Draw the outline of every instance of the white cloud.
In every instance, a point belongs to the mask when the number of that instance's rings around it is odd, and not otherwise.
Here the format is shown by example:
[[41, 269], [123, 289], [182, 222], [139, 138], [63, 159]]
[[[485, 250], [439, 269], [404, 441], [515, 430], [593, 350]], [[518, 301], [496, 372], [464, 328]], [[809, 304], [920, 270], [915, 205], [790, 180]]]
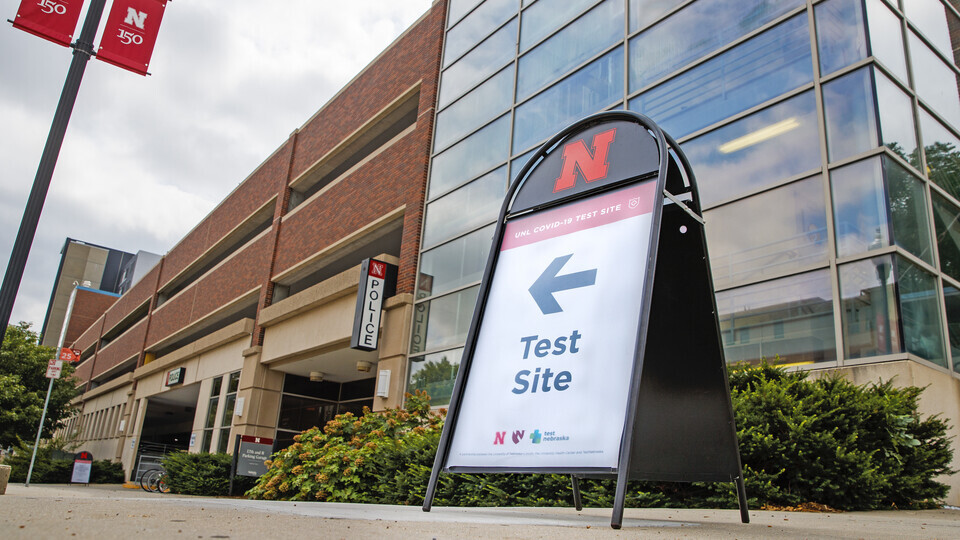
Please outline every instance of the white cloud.
[[[11, 320], [32, 320], [40, 327], [65, 237], [69, 237], [132, 252], [140, 249], [163, 253], [171, 247], [333, 95], [432, 5], [430, 0], [335, 2], [327, 0], [204, 2], [182, 0], [168, 3], [150, 67], [151, 77], [142, 77], [94, 60], [88, 64]], [[0, 124], [0, 270], [5, 269], [71, 56], [69, 50], [7, 26], [0, 33]], [[0, 13], [11, 19], [16, 12], [19, 0], [0, 0]]]

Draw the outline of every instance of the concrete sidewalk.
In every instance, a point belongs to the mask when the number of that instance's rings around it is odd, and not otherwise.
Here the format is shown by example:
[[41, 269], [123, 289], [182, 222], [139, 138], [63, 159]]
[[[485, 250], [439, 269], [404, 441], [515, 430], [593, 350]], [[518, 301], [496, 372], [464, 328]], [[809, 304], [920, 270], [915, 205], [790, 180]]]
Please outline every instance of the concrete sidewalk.
[[435, 508], [427, 514], [418, 507], [332, 503], [299, 503], [164, 495], [112, 486], [31, 485], [11, 484], [0, 498], [0, 539], [86, 538], [99, 540], [141, 538], [209, 538], [260, 539], [304, 537], [343, 538], [649, 538], [960, 538], [960, 510], [859, 512], [826, 514], [751, 511], [751, 524], [740, 524], [738, 510], [627, 509], [622, 530], [610, 529], [610, 509], [518, 508]]

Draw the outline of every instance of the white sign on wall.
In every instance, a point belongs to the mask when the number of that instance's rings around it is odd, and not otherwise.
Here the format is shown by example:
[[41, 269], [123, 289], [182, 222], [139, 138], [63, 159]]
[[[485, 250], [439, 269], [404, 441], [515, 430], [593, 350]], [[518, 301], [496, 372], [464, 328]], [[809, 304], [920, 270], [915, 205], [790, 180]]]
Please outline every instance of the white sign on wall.
[[507, 222], [490, 291], [447, 460], [447, 467], [570, 468], [617, 468], [635, 352], [637, 328], [640, 314], [656, 183], [655, 179]]
[[382, 307], [385, 296], [392, 294], [390, 281], [396, 279], [396, 267], [375, 259], [366, 259], [362, 265], [354, 324], [351, 339], [351, 348], [368, 351], [376, 350], [378, 344]]

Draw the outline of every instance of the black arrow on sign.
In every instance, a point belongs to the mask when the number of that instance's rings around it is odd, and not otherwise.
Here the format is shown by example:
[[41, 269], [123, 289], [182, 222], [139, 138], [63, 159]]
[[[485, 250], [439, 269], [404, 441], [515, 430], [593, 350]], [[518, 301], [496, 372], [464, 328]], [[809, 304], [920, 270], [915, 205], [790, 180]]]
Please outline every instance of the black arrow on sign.
[[528, 290], [543, 314], [550, 314], [564, 311], [554, 297], [553, 293], [566, 290], [590, 286], [595, 284], [597, 270], [594, 269], [558, 276], [559, 272], [573, 254], [555, 258]]

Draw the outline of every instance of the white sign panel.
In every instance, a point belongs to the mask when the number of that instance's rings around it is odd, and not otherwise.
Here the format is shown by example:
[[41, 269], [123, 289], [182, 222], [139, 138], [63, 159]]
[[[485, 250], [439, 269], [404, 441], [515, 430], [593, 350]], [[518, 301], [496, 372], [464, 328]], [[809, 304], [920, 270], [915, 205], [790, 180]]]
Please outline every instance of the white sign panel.
[[92, 461], [78, 460], [74, 462], [71, 479], [71, 483], [82, 483], [89, 484], [92, 467]]
[[48, 365], [46, 373], [46, 378], [56, 379], [60, 378], [61, 373], [62, 369], [62, 362], [58, 359], [51, 359], [48, 361]]
[[617, 468], [633, 365], [646, 268], [656, 180], [652, 180], [507, 222], [447, 461], [447, 467], [562, 468]]

